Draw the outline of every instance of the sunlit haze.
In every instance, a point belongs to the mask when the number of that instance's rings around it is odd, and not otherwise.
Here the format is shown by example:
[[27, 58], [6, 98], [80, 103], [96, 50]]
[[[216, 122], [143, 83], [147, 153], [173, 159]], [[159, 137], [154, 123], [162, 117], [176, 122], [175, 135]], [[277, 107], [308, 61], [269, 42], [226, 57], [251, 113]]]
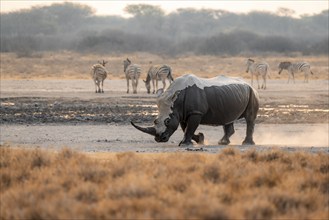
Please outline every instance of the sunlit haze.
[[298, 17], [302, 15], [308, 14], [310, 15], [319, 13], [324, 10], [328, 10], [328, 0], [314, 1], [230, 1], [226, 0], [218, 1], [98, 1], [70, 0], [62, 1], [64, 0], [48, 1], [30, 1], [8, 0], [1, 0], [1, 12], [8, 12], [17, 11], [23, 9], [28, 9], [35, 6], [43, 6], [50, 5], [54, 3], [72, 2], [87, 5], [95, 9], [95, 13], [98, 15], [117, 15], [126, 17], [129, 15], [124, 12], [125, 5], [134, 4], [143, 4], [158, 5], [167, 13], [172, 12], [179, 8], [214, 9], [219, 9], [237, 13], [247, 13], [251, 11], [262, 11], [275, 12], [281, 7], [290, 9], [294, 11], [294, 16]]

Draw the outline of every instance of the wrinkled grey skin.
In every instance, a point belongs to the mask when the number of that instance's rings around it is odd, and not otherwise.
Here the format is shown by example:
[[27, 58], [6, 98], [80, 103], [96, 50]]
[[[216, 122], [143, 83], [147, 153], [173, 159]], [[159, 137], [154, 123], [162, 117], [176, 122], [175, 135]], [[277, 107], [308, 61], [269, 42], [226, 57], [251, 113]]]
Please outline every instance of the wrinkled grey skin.
[[141, 131], [155, 136], [155, 141], [160, 142], [167, 142], [172, 134], [176, 131], [179, 124], [184, 132], [184, 136], [179, 145], [182, 146], [187, 145], [191, 145], [193, 140], [199, 144], [203, 144], [204, 136], [202, 133], [194, 134], [199, 124], [208, 125], [222, 125], [224, 129], [224, 135], [218, 143], [222, 145], [226, 145], [230, 143], [229, 137], [235, 133], [233, 123], [236, 119], [245, 118], [247, 125], [246, 136], [242, 144], [254, 145], [253, 136], [255, 121], [259, 107], [259, 101], [258, 96], [254, 90], [247, 84], [229, 84], [231, 85], [206, 87], [203, 89], [199, 89], [196, 85], [190, 86], [180, 91], [172, 107], [172, 112], [163, 122], [165, 126], [165, 130], [159, 134], [155, 128], [159, 122], [156, 118], [154, 127], [149, 127], [145, 128], [138, 126], [131, 122], [134, 127]]

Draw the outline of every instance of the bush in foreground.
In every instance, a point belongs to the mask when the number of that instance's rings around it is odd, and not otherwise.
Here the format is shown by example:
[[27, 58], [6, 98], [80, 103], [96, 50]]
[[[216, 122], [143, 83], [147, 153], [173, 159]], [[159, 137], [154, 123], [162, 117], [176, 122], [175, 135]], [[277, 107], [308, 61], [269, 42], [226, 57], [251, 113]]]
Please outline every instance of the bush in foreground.
[[284, 152], [276, 150], [265, 152], [257, 152], [253, 150], [242, 153], [232, 148], [227, 148], [218, 154], [186, 153], [140, 154], [130, 152], [124, 153], [111, 153], [99, 156], [95, 155], [88, 155], [65, 149], [57, 153], [39, 150], [25, 150], [6, 147], [0, 147], [0, 190], [1, 212], [0, 219], [70, 219], [74, 218], [85, 219], [114, 219], [134, 218], [147, 219], [151, 218], [172, 219], [239, 219], [243, 218], [252, 219], [324, 219], [328, 217], [329, 203], [328, 191], [329, 187], [329, 154], [315, 154], [296, 152]]

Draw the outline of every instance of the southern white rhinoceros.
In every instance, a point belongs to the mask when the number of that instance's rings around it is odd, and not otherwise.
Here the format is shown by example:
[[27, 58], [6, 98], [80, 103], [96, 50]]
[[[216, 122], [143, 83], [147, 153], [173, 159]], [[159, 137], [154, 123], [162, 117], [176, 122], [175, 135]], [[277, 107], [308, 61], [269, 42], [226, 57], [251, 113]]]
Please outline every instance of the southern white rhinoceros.
[[253, 134], [255, 121], [259, 107], [259, 100], [258, 93], [248, 84], [242, 80], [237, 78], [231, 78], [223, 76], [218, 76], [214, 78], [206, 79], [200, 78], [192, 74], [187, 74], [178, 78], [170, 85], [168, 89], [157, 98], [157, 102], [159, 113], [154, 122], [154, 126], [145, 128], [138, 126], [131, 122], [132, 125], [139, 130], [154, 136], [157, 142], [167, 142], [172, 134], [175, 132], [179, 124], [184, 132], [184, 137], [179, 145], [188, 145], [192, 144], [192, 139], [198, 143], [203, 143], [204, 137], [203, 133], [194, 134], [199, 124], [210, 125], [223, 125], [224, 131], [224, 135], [218, 144], [226, 145], [230, 143], [229, 137], [234, 133], [234, 121], [241, 118], [245, 118], [247, 125], [246, 136], [242, 144], [255, 144], [253, 140]]

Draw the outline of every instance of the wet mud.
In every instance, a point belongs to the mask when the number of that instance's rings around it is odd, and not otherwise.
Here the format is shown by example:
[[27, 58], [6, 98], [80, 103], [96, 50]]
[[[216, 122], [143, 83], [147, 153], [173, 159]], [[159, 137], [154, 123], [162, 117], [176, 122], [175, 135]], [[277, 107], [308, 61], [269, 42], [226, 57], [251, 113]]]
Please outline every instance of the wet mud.
[[[157, 114], [156, 100], [154, 96], [145, 96], [127, 97], [125, 96], [113, 98], [109, 97], [105, 98], [90, 99], [62, 98], [36, 97], [21, 97], [1, 98], [0, 113], [1, 116], [0, 123], [5, 124], [37, 124], [48, 123], [81, 124], [107, 124], [111, 123], [122, 124], [128, 124], [132, 121], [139, 123], [152, 123]], [[261, 104], [256, 123], [284, 124], [285, 123], [323, 123], [323, 119], [327, 118], [328, 114], [328, 107], [326, 104], [312, 103], [305, 104], [293, 103], [283, 103], [267, 102], [261, 99]]]

